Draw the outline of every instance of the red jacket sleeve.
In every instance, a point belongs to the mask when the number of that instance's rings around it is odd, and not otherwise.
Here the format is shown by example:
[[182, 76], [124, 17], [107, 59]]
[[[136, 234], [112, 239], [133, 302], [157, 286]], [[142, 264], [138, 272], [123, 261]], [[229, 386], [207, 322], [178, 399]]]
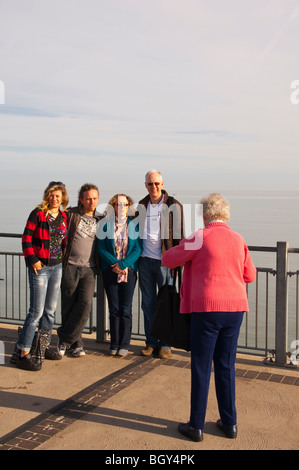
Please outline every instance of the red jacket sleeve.
[[254, 281], [256, 277], [256, 272], [257, 272], [256, 268], [253, 263], [248, 247], [245, 244], [245, 251], [244, 268], [244, 272], [243, 276], [245, 284], [246, 283], [250, 283]]
[[199, 230], [194, 232], [187, 238], [181, 241], [179, 245], [169, 249], [163, 254], [162, 259], [162, 264], [168, 268], [172, 269], [176, 267], [184, 265], [186, 262], [190, 261], [202, 246], [203, 240], [203, 230]]
[[34, 249], [32, 241], [34, 232], [36, 229], [38, 222], [38, 218], [36, 212], [32, 211], [27, 221], [22, 238], [22, 246], [23, 252], [27, 265], [32, 265], [39, 261], [39, 259], [36, 255]]

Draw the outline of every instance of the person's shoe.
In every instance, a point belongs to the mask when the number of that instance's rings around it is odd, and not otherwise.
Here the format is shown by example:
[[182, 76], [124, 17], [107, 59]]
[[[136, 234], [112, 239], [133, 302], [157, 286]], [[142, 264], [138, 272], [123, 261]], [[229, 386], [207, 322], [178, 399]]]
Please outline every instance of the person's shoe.
[[83, 348], [84, 347], [78, 347], [74, 349], [71, 354], [73, 355], [71, 356], [78, 358], [76, 357], [80, 357], [85, 356], [85, 352]]
[[220, 419], [219, 419], [216, 424], [217, 424], [218, 428], [224, 432], [228, 438], [236, 438], [237, 436], [237, 425], [230, 426], [226, 425], [224, 425]]
[[162, 359], [167, 359], [171, 357], [171, 350], [168, 348], [161, 348], [159, 352], [159, 358]]
[[110, 349], [110, 355], [112, 356], [116, 356], [117, 353], [117, 349]]
[[57, 350], [60, 356], [63, 357], [65, 354], [68, 348], [67, 345], [59, 340], [57, 346]]
[[48, 360], [61, 360], [62, 358], [62, 356], [59, 352], [49, 348], [48, 347], [45, 351], [45, 359]]
[[37, 371], [41, 370], [42, 365], [41, 363], [37, 363], [32, 359], [31, 354], [28, 354], [22, 357], [21, 356], [17, 359], [16, 363], [16, 367], [23, 370], [32, 371]]
[[146, 346], [146, 348], [141, 351], [141, 355], [145, 356], [149, 356], [153, 353], [154, 349], [154, 348], [150, 346]]
[[189, 423], [180, 423], [178, 427], [178, 431], [183, 435], [186, 437], [187, 437], [193, 441], [198, 442], [202, 441], [203, 439], [203, 433], [201, 429], [191, 429]]
[[124, 357], [128, 355], [128, 350], [126, 349], [119, 349], [117, 353], [117, 357], [118, 356]]

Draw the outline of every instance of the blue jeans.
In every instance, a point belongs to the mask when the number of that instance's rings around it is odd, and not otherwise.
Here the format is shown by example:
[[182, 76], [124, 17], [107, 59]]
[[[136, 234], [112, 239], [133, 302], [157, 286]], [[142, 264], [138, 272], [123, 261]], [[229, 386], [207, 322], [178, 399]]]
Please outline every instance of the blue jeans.
[[132, 301], [137, 278], [137, 273], [131, 269], [128, 270], [128, 279], [126, 283], [117, 283], [117, 274], [112, 271], [111, 268], [109, 268], [103, 272], [103, 280], [108, 300], [110, 319], [110, 336], [111, 334], [110, 349], [113, 350], [124, 349], [129, 350], [132, 326]]
[[29, 312], [25, 320], [23, 328], [18, 341], [18, 349], [29, 352], [31, 348], [37, 325], [40, 330], [52, 330], [55, 318], [55, 314], [60, 287], [62, 272], [62, 263], [54, 266], [45, 266], [35, 274], [33, 268], [29, 267], [28, 272], [30, 291], [30, 303]]
[[216, 392], [220, 417], [223, 424], [230, 426], [237, 425], [237, 417], [235, 403], [235, 362], [238, 337], [243, 318], [243, 312], [207, 312], [205, 313], [193, 313], [191, 323], [191, 408], [190, 425], [197, 429], [204, 429], [204, 424], [207, 404], [212, 362], [214, 362], [214, 371]]
[[170, 346], [165, 345], [155, 338], [151, 336], [151, 331], [157, 296], [157, 290], [167, 283], [172, 284], [171, 271], [164, 266], [162, 266], [160, 260], [144, 257], [140, 257], [138, 261], [139, 281], [142, 297], [142, 304], [141, 304], [144, 316], [144, 325], [146, 340], [146, 345], [155, 348], [160, 348], [162, 347], [170, 349]]

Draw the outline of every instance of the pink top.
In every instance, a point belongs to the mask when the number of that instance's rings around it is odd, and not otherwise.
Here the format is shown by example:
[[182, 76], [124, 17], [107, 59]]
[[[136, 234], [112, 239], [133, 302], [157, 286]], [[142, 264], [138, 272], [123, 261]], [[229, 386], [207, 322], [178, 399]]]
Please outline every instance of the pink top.
[[169, 268], [173, 268], [184, 265], [183, 279], [181, 289], [181, 304], [180, 309], [181, 313], [225, 311], [226, 312], [249, 311], [245, 283], [254, 282], [256, 275], [256, 269], [253, 263], [247, 246], [242, 236], [232, 230], [225, 222], [212, 222], [205, 229], [201, 229], [192, 234], [178, 245], [165, 252], [162, 258], [162, 264]]

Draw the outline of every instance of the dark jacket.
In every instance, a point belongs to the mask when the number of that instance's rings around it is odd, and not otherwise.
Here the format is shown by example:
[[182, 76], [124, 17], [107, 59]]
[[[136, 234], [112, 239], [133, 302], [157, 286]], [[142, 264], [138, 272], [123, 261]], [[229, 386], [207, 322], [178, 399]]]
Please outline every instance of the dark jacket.
[[[76, 231], [80, 221], [82, 213], [80, 207], [79, 206], [75, 207], [71, 207], [67, 209], [68, 230], [68, 234], [66, 246], [63, 261], [63, 267], [66, 268], [71, 251]], [[96, 247], [95, 245], [94, 254], [95, 258], [94, 258], [97, 274], [101, 273], [100, 272], [100, 259]], [[98, 223], [104, 216], [95, 212], [94, 217]]]
[[[166, 251], [174, 246], [179, 245], [180, 241], [184, 238], [184, 225], [183, 206], [173, 197], [168, 195], [167, 191], [161, 190], [164, 196], [163, 207], [161, 215], [161, 247], [162, 255]], [[137, 214], [139, 225], [139, 229], [140, 237], [142, 238], [146, 216], [146, 210], [150, 200], [150, 196], [148, 195], [139, 202], [137, 209]], [[142, 206], [146, 209], [141, 210], [140, 206]]]

